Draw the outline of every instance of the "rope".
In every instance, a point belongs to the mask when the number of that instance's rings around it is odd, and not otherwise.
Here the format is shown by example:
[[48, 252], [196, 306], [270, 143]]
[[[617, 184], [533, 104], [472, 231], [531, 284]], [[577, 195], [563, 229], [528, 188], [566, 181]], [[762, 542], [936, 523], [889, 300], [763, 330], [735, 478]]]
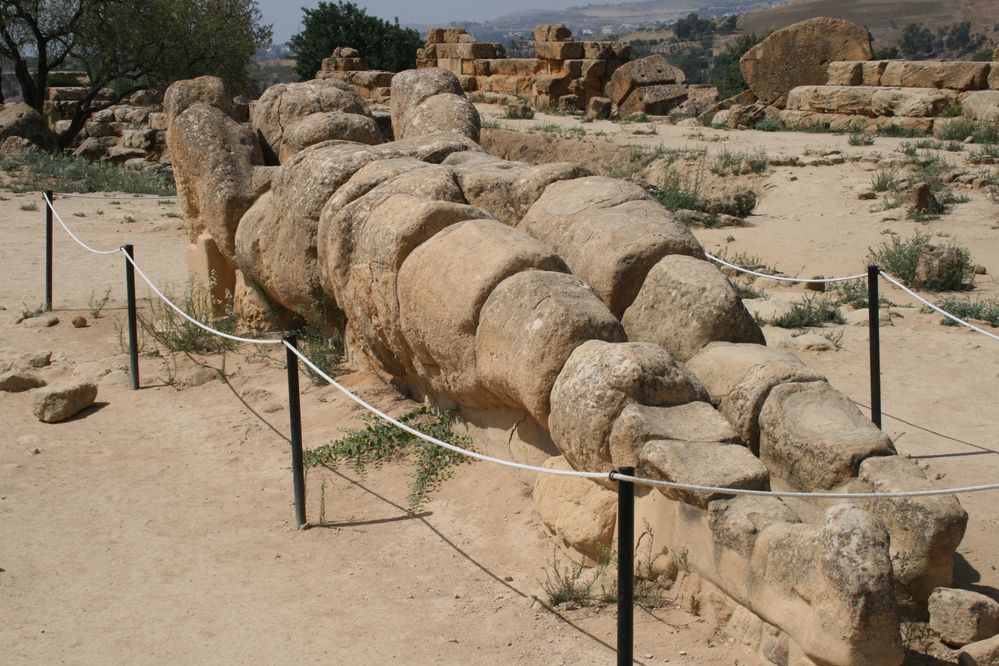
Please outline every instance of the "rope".
[[879, 270], [880, 275], [888, 281], [901, 289], [923, 304], [942, 315], [961, 325], [976, 331], [993, 339], [999, 341], [999, 336], [989, 332], [979, 327], [961, 319], [925, 299], [907, 287], [889, 274]]
[[828, 283], [845, 282], [864, 278], [868, 275], [866, 273], [855, 275], [842, 277], [805, 279], [803, 278], [794, 278], [767, 274], [751, 270], [731, 263], [725, 260], [705, 252], [706, 256], [713, 261], [738, 271], [755, 276], [779, 281], [795, 283]]
[[103, 200], [145, 200], [168, 199], [176, 199], [178, 195], [164, 195], [160, 196], [154, 195], [108, 195], [90, 194], [68, 193], [59, 193], [60, 198], [100, 199]]
[[[122, 247], [112, 252], [121, 252], [156, 295], [185, 319], [208, 332], [230, 340], [252, 344], [282, 344], [319, 376], [361, 407], [394, 426], [427, 442], [471, 458], [512, 468], [552, 475], [591, 479], [607, 479], [611, 481], [625, 481], [641, 485], [689, 491], [737, 496], [741, 495], [760, 496], [840, 499], [864, 499], [921, 497], [973, 493], [999, 489], [999, 483], [951, 488], [914, 491], [870, 492], [820, 492], [759, 490], [732, 488], [673, 482], [626, 475], [615, 472], [592, 472], [556, 469], [521, 463], [491, 456], [466, 449], [426, 434], [386, 414], [350, 391], [331, 377], [295, 347], [283, 339], [252, 339], [231, 335], [213, 328], [196, 320], [167, 298]], [[46, 195], [45, 200], [56, 213]], [[82, 247], [90, 248], [77, 239]], [[101, 254], [112, 253], [90, 250]]]
[[127, 261], [133, 266], [135, 270], [160, 299], [162, 300], [178, 314], [193, 324], [210, 333], [233, 341], [251, 344], [279, 344], [283, 341], [279, 339], [255, 339], [242, 337], [233, 335], [220, 331], [200, 322], [188, 314], [164, 295], [144, 272], [136, 263], [134, 259], [122, 248], [119, 251], [125, 256]]
[[47, 194], [43, 193], [43, 198], [46, 204], [53, 214], [55, 218], [67, 233], [76, 243], [86, 250], [94, 254], [101, 255], [110, 255], [120, 252], [120, 248], [104, 251], [95, 249], [90, 246], [77, 237], [64, 221], [55, 209], [53, 204]]

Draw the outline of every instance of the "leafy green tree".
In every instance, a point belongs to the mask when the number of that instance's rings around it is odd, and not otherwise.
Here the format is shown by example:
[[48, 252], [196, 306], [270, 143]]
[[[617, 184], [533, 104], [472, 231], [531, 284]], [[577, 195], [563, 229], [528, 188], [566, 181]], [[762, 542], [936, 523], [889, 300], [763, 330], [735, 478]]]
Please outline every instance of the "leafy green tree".
[[76, 105], [69, 127], [57, 137], [60, 148], [69, 145], [92, 114], [119, 103], [126, 97], [143, 89], [162, 88], [176, 80], [206, 74], [218, 75], [235, 90], [245, 90], [249, 84], [253, 53], [271, 42], [271, 27], [262, 25], [256, 0], [0, 0], [0, 55], [11, 62], [25, 103], [42, 112], [53, 73], [66, 66], [85, 71], [90, 78], [85, 93]]
[[288, 45], [297, 58], [296, 71], [301, 80], [311, 80], [320, 68], [323, 59], [328, 57], [336, 47], [352, 47], [357, 49], [368, 68], [396, 72], [415, 67], [416, 51], [423, 45], [418, 31], [401, 27], [397, 18], [392, 22], [370, 15], [355, 3], [342, 0], [338, 2], [320, 2], [315, 9], [304, 8], [303, 30], [291, 38]]
[[916, 59], [920, 57], [924, 57], [933, 52], [935, 40], [932, 32], [925, 26], [913, 23], [906, 26], [903, 31], [899, 44], [899, 50], [906, 57], [912, 59]]
[[739, 65], [740, 58], [749, 50], [764, 39], [766, 35], [759, 37], [754, 33], [742, 35], [728, 45], [725, 50], [717, 55], [709, 76], [710, 82], [718, 88], [720, 99], [726, 99], [746, 90], [748, 86], [744, 78]]

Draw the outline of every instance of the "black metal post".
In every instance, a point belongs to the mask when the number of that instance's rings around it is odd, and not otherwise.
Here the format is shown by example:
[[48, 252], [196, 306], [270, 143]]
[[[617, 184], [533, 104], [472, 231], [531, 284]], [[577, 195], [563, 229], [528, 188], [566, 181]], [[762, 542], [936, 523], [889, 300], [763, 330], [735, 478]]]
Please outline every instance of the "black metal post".
[[871, 407], [871, 418], [874, 424], [880, 429], [882, 425], [880, 351], [879, 318], [879, 280], [880, 268], [875, 265], [868, 265], [868, 292], [870, 365]]
[[125, 262], [127, 303], [130, 364], [131, 386], [132, 390], [139, 390], [139, 383], [138, 347], [137, 330], [137, 321], [134, 268], [129, 258], [134, 258], [134, 249], [132, 244], [126, 244], [122, 248], [127, 255]]
[[51, 311], [52, 309], [53, 237], [53, 215], [49, 202], [53, 201], [54, 193], [50, 190], [46, 190], [43, 194], [43, 202], [45, 206], [46, 236], [45, 267], [45, 311]]
[[[618, 598], [617, 621], [617, 666], [631, 666], [633, 662], [634, 629], [633, 624], [634, 596], [634, 486], [632, 482], [618, 479]], [[620, 475], [634, 476], [635, 471], [634, 467], [622, 467], [617, 470]]]
[[288, 381], [290, 428], [292, 455], [292, 467], [295, 503], [295, 514], [297, 527], [301, 529], [306, 526], [305, 489], [301, 422], [298, 358], [291, 348], [297, 348], [297, 336], [293, 333], [287, 333], [282, 337], [286, 345], [286, 361]]

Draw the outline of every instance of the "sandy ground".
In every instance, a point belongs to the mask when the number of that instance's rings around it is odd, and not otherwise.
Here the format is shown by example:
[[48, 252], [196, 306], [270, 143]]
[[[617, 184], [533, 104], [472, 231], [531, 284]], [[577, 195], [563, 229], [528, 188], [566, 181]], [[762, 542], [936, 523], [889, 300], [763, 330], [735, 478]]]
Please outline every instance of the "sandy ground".
[[[77, 663], [438, 663], [607, 664], [613, 659], [614, 609], [548, 610], [538, 603], [552, 547], [533, 511], [527, 487], [506, 471], [482, 464], [464, 465], [416, 518], [406, 515], [407, 469], [392, 464], [361, 478], [351, 473], [309, 472], [309, 519], [323, 525], [303, 531], [294, 530], [282, 353], [247, 349], [225, 355], [225, 377], [195, 386], [199, 363], [221, 369], [223, 358], [177, 358], [176, 378], [162, 356], [142, 356], [143, 390], [129, 391], [118, 334], [123, 307], [123, 258], [89, 256], [60, 233], [56, 245], [55, 306], [62, 323], [47, 330], [12, 324], [18, 312], [43, 302], [42, 212], [21, 210], [38, 195], [6, 195], [0, 206], [4, 242], [0, 249], [0, 348], [11, 351], [52, 351], [53, 366], [39, 371], [50, 383], [96, 367], [106, 369], [96, 407], [61, 425], [41, 424], [31, 414], [31, 395], [0, 393], [0, 515], [0, 652], [3, 664]], [[994, 424], [999, 417], [999, 344], [973, 333], [939, 325], [938, 318], [899, 306], [893, 325], [882, 330], [885, 422], [901, 453], [917, 458], [944, 485], [966, 485], [999, 480]], [[871, 164], [771, 170], [760, 182], [762, 200], [748, 227], [696, 231], [708, 250], [748, 251], [791, 274], [859, 272], [867, 247], [881, 241], [888, 226], [907, 236], [917, 223], [885, 221], [855, 194], [869, 183]], [[66, 199], [56, 205], [85, 240], [102, 249], [133, 242], [140, 265], [158, 282], [183, 284], [185, 237], [173, 202]], [[636, 656], [642, 664], [756, 664], [743, 647], [679, 608], [652, 614], [637, 612]], [[901, 141], [879, 138], [873, 147], [849, 148], [843, 136], [698, 130], [658, 125], [654, 136], [633, 136], [628, 125], [593, 123], [585, 126], [620, 143], [747, 147], [798, 155], [807, 148], [890, 153]], [[972, 517], [955, 569], [959, 583], [999, 598], [996, 495], [982, 494], [960, 498]], [[982, 192], [969, 192], [972, 200], [921, 230], [946, 234], [972, 248], [977, 263], [999, 272], [999, 243], [994, 240], [997, 208]], [[868, 405], [867, 328], [846, 326], [840, 351], [798, 353], [856, 401]], [[332, 389], [302, 381], [305, 446], [319, 445], [360, 422], [360, 412]], [[395, 414], [413, 406], [367, 373], [344, 376], [345, 385]], [[86, 313], [88, 300], [111, 286], [111, 301], [98, 319]], [[993, 278], [982, 276], [979, 292], [996, 294]], [[68, 322], [81, 313], [91, 326], [75, 330]], [[562, 117], [543, 117], [531, 122], [578, 123]], [[767, 328], [773, 343], [784, 343], [786, 334]], [[903, 294], [888, 290], [893, 303], [907, 304]]]

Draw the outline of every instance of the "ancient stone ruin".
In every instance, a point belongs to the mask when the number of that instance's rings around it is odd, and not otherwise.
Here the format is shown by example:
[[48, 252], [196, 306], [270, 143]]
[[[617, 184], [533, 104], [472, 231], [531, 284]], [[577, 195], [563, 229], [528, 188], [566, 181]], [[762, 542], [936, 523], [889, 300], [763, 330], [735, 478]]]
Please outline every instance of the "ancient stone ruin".
[[[191, 268], [210, 273], [235, 294], [244, 314], [268, 306], [344, 329], [351, 363], [374, 370], [410, 396], [457, 409], [482, 451], [537, 464], [596, 472], [634, 464], [641, 476], [731, 488], [884, 491], [932, 487], [916, 464], [897, 455], [891, 441], [821, 375], [787, 352], [772, 349], [724, 275], [709, 261], [692, 233], [636, 184], [593, 175], [578, 163], [531, 165], [488, 156], [478, 144], [479, 120], [456, 72], [430, 65], [427, 52], [423, 68], [398, 74], [391, 80], [391, 142], [353, 86], [336, 77], [272, 87], [256, 102], [250, 123], [239, 123], [221, 82], [208, 77], [176, 83], [165, 94], [167, 138], [190, 240]], [[954, 553], [964, 534], [967, 515], [954, 497], [843, 501], [729, 496], [639, 488], [638, 515], [691, 573], [685, 591], [704, 600], [704, 614], [721, 623], [736, 623], [773, 663], [898, 665], [903, 659], [899, 621], [924, 616], [933, 590], [951, 583]], [[538, 513], [567, 548], [591, 560], [612, 545], [615, 520], [614, 484], [540, 475], [534, 482]], [[433, 62], [465, 60], [444, 53], [479, 53], [459, 36], [431, 35]], [[564, 73], [584, 46], [555, 33], [550, 58]]]
[[893, 128], [924, 133], [941, 133], [948, 125], [966, 120], [999, 122], [999, 67], [990, 62], [872, 60], [871, 37], [864, 27], [840, 19], [814, 18], [780, 29], [745, 54], [739, 63], [750, 90], [721, 104], [721, 110], [713, 117], [713, 124], [731, 128], [752, 127], [763, 118], [790, 128], [826, 127], [836, 131], [875, 132]]

